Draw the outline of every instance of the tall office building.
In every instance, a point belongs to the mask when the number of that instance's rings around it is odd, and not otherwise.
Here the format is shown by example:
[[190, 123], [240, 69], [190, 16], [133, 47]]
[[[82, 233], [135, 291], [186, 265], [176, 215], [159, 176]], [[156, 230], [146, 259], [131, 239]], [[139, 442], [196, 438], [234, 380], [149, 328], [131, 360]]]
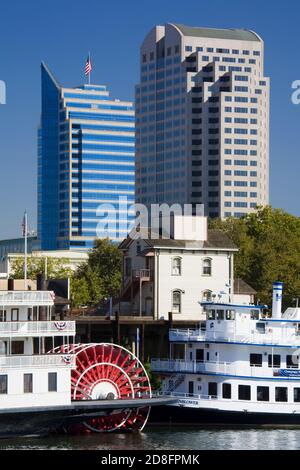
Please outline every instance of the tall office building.
[[[116, 231], [106, 233], [113, 239], [126, 237], [126, 207], [123, 213], [119, 208], [119, 197], [127, 197], [128, 204], [134, 203], [134, 112], [133, 103], [110, 99], [106, 86], [86, 85], [70, 88], [61, 87], [44, 63], [41, 67], [42, 79], [42, 108], [38, 150], [38, 234], [42, 250], [67, 249], [78, 249], [83, 250], [91, 248], [97, 235], [96, 230], [100, 220], [97, 210], [100, 204], [109, 204], [117, 209]], [[114, 215], [113, 210], [107, 219], [111, 218], [113, 227]]]
[[206, 215], [213, 217], [243, 216], [259, 205], [267, 205], [269, 200], [269, 79], [264, 76], [264, 44], [261, 38], [253, 31], [238, 29], [211, 29], [170, 24], [154, 27], [146, 37], [140, 50], [141, 72], [140, 84], [136, 88], [136, 200], [148, 206], [152, 203], [205, 204]]

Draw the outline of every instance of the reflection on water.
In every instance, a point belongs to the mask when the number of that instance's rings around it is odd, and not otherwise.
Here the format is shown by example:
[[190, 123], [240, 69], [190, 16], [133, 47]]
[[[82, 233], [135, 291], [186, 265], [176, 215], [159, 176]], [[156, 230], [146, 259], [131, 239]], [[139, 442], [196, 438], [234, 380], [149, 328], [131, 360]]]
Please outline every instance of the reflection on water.
[[186, 429], [172, 427], [174, 428], [149, 428], [141, 434], [96, 434], [88, 436], [55, 436], [44, 438], [29, 438], [0, 440], [0, 450], [26, 449], [73, 450], [71, 449], [110, 450], [206, 450], [293, 450], [300, 449], [300, 428], [274, 429], [211, 429]]

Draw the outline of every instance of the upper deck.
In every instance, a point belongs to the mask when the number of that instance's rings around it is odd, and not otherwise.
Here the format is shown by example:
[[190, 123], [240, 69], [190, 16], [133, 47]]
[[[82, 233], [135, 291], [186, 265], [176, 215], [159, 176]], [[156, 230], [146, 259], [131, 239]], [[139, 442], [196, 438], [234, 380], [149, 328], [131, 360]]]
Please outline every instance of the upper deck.
[[286, 313], [279, 319], [272, 319], [266, 312], [266, 306], [244, 305], [238, 305], [214, 303], [204, 303], [204, 307], [206, 314], [206, 321], [198, 330], [170, 330], [169, 335], [170, 342], [178, 343], [183, 342], [194, 343], [201, 342], [208, 343], [212, 342], [219, 343], [254, 345], [264, 345], [290, 347], [300, 347], [300, 321], [295, 314], [295, 309], [288, 309]]
[[4, 308], [8, 306], [18, 307], [19, 306], [25, 307], [44, 306], [53, 306], [55, 296], [54, 292], [50, 291], [0, 291], [0, 307]]

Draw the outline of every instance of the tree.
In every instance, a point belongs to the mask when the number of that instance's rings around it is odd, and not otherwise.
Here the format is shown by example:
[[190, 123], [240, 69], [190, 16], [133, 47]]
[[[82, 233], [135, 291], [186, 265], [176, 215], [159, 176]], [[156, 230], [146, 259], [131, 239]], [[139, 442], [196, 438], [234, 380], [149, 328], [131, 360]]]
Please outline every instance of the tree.
[[266, 304], [271, 304], [272, 282], [277, 281], [284, 282], [284, 306], [291, 305], [293, 298], [300, 296], [300, 218], [287, 213], [281, 209], [274, 209], [270, 206], [262, 208], [258, 208], [256, 212], [247, 215], [241, 219], [229, 218], [224, 221], [214, 220], [210, 222], [210, 228], [217, 228], [222, 230], [235, 242], [239, 249], [239, 253], [235, 257], [235, 277], [242, 278], [257, 290], [259, 299]]
[[83, 304], [93, 306], [108, 298], [113, 297], [119, 294], [121, 286], [122, 274], [122, 254], [115, 244], [107, 239], [97, 239], [92, 250], [89, 255], [87, 262], [81, 264], [73, 275], [71, 281], [71, 287], [72, 305], [77, 306]]
[[[37, 279], [38, 274], [44, 274], [47, 269], [47, 279], [62, 279], [70, 277], [72, 272], [71, 268], [67, 267], [71, 260], [67, 259], [47, 258], [41, 257], [29, 256], [27, 259], [27, 279]], [[11, 267], [11, 277], [14, 279], [24, 279], [24, 258], [18, 258], [13, 261]]]

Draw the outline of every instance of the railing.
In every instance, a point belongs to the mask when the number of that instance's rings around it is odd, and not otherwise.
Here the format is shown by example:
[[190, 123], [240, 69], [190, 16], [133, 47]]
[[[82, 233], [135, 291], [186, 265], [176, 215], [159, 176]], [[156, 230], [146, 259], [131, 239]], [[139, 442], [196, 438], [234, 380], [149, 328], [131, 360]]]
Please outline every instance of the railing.
[[[265, 344], [300, 347], [300, 336], [295, 331], [291, 331], [290, 334], [282, 334], [282, 331], [278, 331], [277, 334], [265, 332], [267, 333], [231, 334], [225, 335], [225, 331], [213, 331], [193, 330], [187, 329], [185, 330], [175, 329], [169, 331], [169, 338], [171, 342], [181, 341], [186, 342], [205, 342], [216, 341], [227, 343], [259, 344]], [[287, 333], [285, 329], [283, 333]]]
[[8, 368], [21, 368], [25, 367], [32, 368], [43, 368], [48, 366], [52, 366], [66, 368], [75, 368], [76, 356], [74, 355], [50, 354], [46, 354], [44, 355], [35, 355], [27, 356], [23, 355], [17, 356], [18, 355], [8, 356], [0, 356], [0, 370], [4, 370]]
[[59, 336], [75, 335], [76, 331], [76, 325], [74, 321], [54, 321], [50, 322], [44, 321], [26, 321], [22, 322], [0, 322], [0, 338], [12, 336], [44, 336], [48, 335]]
[[23, 304], [24, 305], [53, 305], [55, 296], [53, 291], [4, 291], [0, 293], [0, 306], [13, 305]]
[[[184, 373], [215, 374], [220, 374], [236, 376], [255, 377], [273, 377], [277, 375], [279, 369], [266, 366], [260, 367], [242, 363], [216, 362], [206, 362], [177, 360], [159, 359], [153, 359], [151, 362], [151, 369], [156, 372]], [[298, 369], [290, 369], [292, 371]], [[295, 379], [295, 375], [291, 378]]]
[[132, 271], [132, 278], [135, 279], [149, 279], [149, 281], [152, 277], [152, 271], [149, 269], [135, 269], [133, 270]]

